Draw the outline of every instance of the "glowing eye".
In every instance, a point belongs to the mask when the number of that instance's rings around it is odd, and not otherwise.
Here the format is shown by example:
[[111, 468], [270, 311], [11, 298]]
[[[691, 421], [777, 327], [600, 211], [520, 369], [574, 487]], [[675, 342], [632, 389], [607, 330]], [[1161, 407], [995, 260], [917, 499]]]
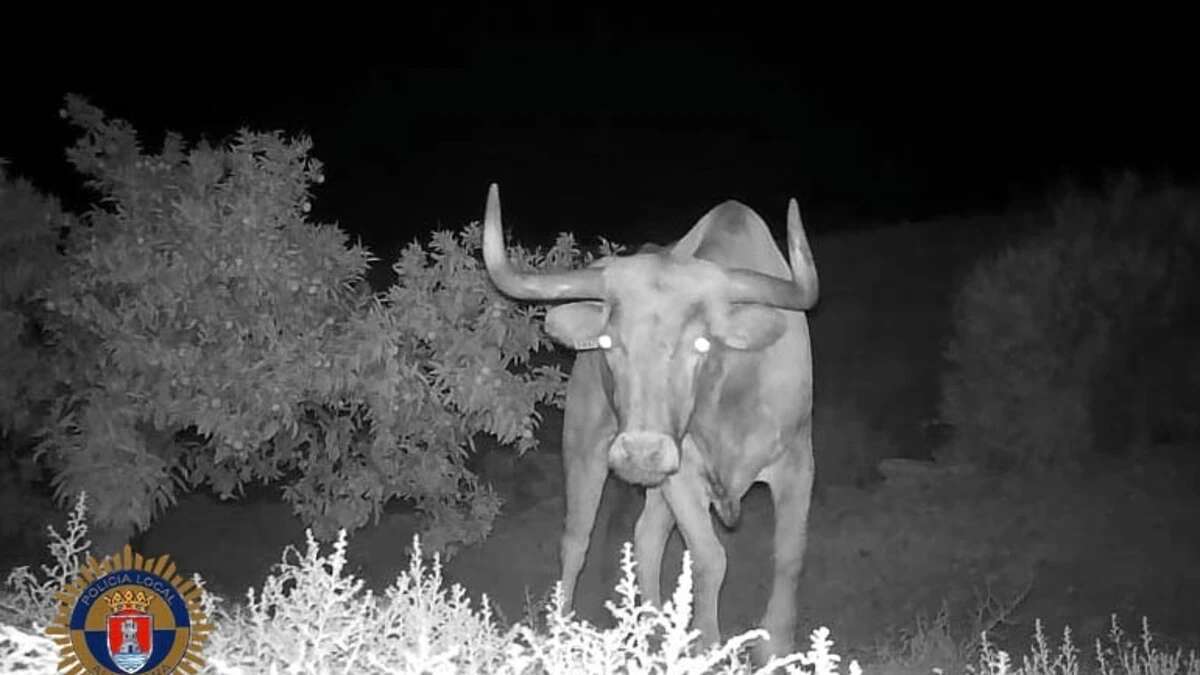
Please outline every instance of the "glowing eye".
[[694, 347], [697, 352], [704, 353], [708, 352], [711, 348], [711, 344], [709, 340], [702, 336], [695, 338]]
[[607, 349], [611, 348], [613, 343], [612, 338], [608, 335], [604, 334], [597, 337], [597, 343], [599, 347], [603, 349]]

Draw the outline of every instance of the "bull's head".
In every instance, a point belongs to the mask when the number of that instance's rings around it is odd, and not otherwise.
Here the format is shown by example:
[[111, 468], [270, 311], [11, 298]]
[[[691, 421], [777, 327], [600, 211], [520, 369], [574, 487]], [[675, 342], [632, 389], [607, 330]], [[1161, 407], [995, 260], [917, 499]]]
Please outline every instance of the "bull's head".
[[620, 428], [609, 449], [609, 465], [629, 482], [654, 485], [679, 468], [680, 444], [696, 408], [698, 394], [719, 382], [738, 353], [765, 349], [778, 340], [788, 328], [786, 318], [779, 310], [806, 310], [815, 305], [818, 293], [817, 277], [795, 199], [788, 206], [788, 240], [792, 281], [744, 269], [731, 269], [689, 256], [672, 256], [670, 248], [603, 260], [588, 268], [560, 273], [518, 273], [510, 264], [504, 247], [498, 189], [493, 183], [488, 194], [484, 231], [483, 253], [490, 276], [501, 291], [516, 298], [548, 301], [575, 300], [550, 309], [545, 323], [552, 338], [574, 349], [602, 349], [607, 370], [604, 374], [605, 388]]

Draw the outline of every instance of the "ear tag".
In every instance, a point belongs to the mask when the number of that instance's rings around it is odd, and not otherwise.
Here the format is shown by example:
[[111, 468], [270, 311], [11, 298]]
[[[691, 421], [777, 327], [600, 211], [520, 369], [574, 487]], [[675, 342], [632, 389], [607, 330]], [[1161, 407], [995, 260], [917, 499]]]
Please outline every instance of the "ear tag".
[[583, 350], [600, 348], [606, 350], [612, 347], [612, 338], [606, 334], [602, 334], [594, 338], [575, 342], [573, 347], [577, 350]]

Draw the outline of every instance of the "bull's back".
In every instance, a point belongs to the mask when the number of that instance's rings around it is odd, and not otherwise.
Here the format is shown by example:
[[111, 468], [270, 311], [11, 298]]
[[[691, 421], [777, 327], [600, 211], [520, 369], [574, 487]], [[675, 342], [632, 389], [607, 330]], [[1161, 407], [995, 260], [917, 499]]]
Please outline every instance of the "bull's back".
[[727, 201], [711, 210], [682, 238], [673, 247], [673, 253], [680, 257], [691, 257], [712, 262], [724, 267], [752, 270], [785, 279], [792, 278], [789, 265], [771, 235], [769, 228], [758, 214], [740, 202]]

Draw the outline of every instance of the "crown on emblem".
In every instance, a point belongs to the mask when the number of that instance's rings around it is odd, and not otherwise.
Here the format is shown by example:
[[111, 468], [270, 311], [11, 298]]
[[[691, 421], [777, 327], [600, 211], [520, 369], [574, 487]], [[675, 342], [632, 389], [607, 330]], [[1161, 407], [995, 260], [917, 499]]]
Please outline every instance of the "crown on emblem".
[[118, 590], [105, 597], [111, 612], [117, 612], [129, 609], [133, 609], [144, 613], [148, 611], [153, 600], [153, 596], [143, 591], [135, 591], [127, 589], [125, 590]]

